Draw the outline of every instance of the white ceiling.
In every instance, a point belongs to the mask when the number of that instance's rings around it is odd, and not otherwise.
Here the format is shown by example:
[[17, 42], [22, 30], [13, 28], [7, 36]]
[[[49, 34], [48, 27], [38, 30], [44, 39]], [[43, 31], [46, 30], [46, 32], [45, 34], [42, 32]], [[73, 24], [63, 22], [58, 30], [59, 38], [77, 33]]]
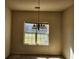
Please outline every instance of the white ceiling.
[[[40, 0], [40, 10], [43, 11], [62, 11], [69, 7], [73, 5], [73, 0]], [[28, 11], [35, 11], [35, 9], [36, 11], [35, 6], [37, 6], [37, 1], [39, 0], [6, 0], [6, 5], [13, 10], [17, 10]]]

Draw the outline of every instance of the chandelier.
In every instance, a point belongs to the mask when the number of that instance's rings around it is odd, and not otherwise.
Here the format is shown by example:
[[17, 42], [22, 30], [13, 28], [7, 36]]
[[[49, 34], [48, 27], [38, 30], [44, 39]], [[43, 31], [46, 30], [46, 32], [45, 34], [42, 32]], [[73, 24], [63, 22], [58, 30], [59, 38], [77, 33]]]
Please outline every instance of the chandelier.
[[39, 31], [40, 29], [44, 30], [42, 29], [47, 29], [45, 25], [45, 23], [41, 23], [39, 22], [40, 18], [39, 19], [40, 13], [40, 0], [38, 0], [37, 4], [38, 2], [38, 6], [37, 6], [34, 8], [38, 10], [37, 11], [38, 15], [37, 14], [38, 18], [37, 19], [37, 23], [33, 25], [33, 27], [31, 28], [36, 29]]

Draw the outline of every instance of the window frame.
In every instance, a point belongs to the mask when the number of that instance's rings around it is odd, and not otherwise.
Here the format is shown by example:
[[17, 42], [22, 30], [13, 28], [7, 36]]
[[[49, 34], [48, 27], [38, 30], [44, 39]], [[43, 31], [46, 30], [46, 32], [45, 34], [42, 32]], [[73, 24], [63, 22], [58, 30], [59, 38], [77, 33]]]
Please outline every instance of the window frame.
[[[35, 32], [35, 41], [36, 43], [34, 44], [29, 45], [31, 44], [25, 44], [24, 42], [25, 38], [24, 40], [25, 34], [24, 30], [23, 32], [24, 33], [23, 38], [23, 45], [28, 46], [49, 46], [50, 43], [49, 42], [50, 41], [49, 38], [49, 33], [46, 35], [48, 35], [48, 45], [43, 45], [37, 44], [37, 43], [38, 38], [37, 40], [36, 38], [37, 37]], [[34, 22], [25, 22], [25, 20], [23, 24], [26, 23], [33, 24], [38, 24]], [[43, 24], [47, 24], [49, 26], [49, 24], [47, 23], [40, 23]], [[49, 27], [47, 28], [49, 29]], [[47, 31], [49, 32], [49, 30]], [[24, 26], [25, 25], [23, 25], [23, 26]]]

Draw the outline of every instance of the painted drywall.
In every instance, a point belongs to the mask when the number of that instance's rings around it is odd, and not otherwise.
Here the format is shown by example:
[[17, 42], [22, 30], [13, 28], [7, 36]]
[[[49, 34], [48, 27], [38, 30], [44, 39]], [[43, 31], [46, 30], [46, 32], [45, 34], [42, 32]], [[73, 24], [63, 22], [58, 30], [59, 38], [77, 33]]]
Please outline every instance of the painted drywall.
[[67, 58], [65, 59], [70, 59], [70, 49], [74, 50], [74, 10], [72, 5], [71, 7], [65, 10], [63, 14], [62, 27], [62, 33], [63, 47], [63, 55]]
[[11, 14], [10, 9], [6, 7], [5, 10], [5, 57], [7, 58], [9, 56], [10, 52], [10, 39], [11, 33], [10, 35], [11, 31]]
[[50, 28], [49, 33], [49, 46], [28, 46], [23, 44], [23, 39], [24, 35], [23, 37], [24, 31], [24, 22], [25, 18], [28, 22], [36, 22], [37, 20], [37, 12], [32, 12], [34, 11], [30, 12], [32, 11], [12, 11], [12, 38], [11, 36], [12, 40], [11, 53], [14, 54], [48, 54], [57, 55], [61, 55], [61, 13], [57, 12], [40, 12], [40, 22], [48, 22], [49, 24], [49, 30]]

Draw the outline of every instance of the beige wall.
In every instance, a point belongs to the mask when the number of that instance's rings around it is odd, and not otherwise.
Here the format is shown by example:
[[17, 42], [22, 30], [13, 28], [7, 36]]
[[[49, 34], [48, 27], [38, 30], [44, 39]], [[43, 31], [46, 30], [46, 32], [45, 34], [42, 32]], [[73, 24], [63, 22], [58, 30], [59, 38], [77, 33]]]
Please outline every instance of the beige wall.
[[73, 6], [69, 8], [64, 11], [63, 15], [62, 28], [63, 32], [62, 30], [62, 34], [63, 46], [63, 55], [67, 58], [65, 59], [69, 59], [70, 55], [70, 49], [71, 47], [73, 51], [74, 47], [73, 49], [74, 44], [73, 46], [74, 42], [74, 13]]
[[10, 53], [10, 37], [11, 33], [10, 35], [11, 27], [11, 14], [10, 10], [6, 7], [5, 10], [5, 57], [8, 57]]
[[23, 45], [23, 32], [24, 28], [23, 30], [24, 22], [25, 21], [23, 20], [28, 19], [28, 21], [36, 22], [37, 18], [37, 17], [36, 13], [32, 12], [28, 12], [16, 11], [12, 11], [12, 42], [11, 53], [14, 54], [47, 54], [60, 55], [62, 50], [61, 49], [61, 13], [57, 12], [41, 12], [40, 15], [40, 21], [44, 21], [49, 23], [50, 27], [49, 30], [50, 28], [49, 37], [49, 42], [50, 42], [49, 46], [27, 46]]

